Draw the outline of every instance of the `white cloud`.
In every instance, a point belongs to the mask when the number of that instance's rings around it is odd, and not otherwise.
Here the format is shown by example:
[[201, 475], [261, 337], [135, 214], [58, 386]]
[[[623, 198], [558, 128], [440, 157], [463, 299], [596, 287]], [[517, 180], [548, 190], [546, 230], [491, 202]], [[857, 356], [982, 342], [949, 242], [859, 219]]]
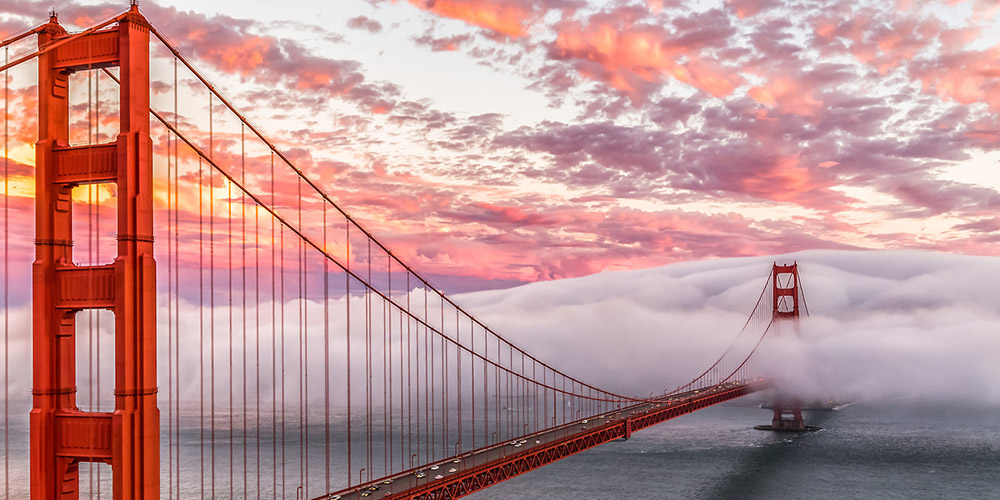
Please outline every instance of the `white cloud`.
[[[581, 278], [536, 283], [506, 290], [478, 292], [457, 296], [456, 301], [502, 335], [538, 358], [585, 381], [619, 393], [645, 395], [682, 385], [708, 367], [736, 337], [761, 291], [773, 261], [798, 263], [811, 317], [802, 319], [800, 341], [785, 336], [769, 346], [766, 357], [790, 386], [816, 396], [863, 397], [909, 396], [934, 400], [961, 398], [1000, 404], [1000, 259], [910, 251], [808, 251], [774, 257], [736, 258], [683, 263], [652, 269], [602, 273]], [[181, 395], [184, 400], [198, 399], [200, 365], [210, 370], [207, 312], [204, 351], [199, 351], [199, 315], [195, 305], [181, 304]], [[15, 403], [30, 403], [30, 320], [27, 309], [11, 309], [10, 394]], [[216, 310], [216, 390], [220, 403], [228, 404], [228, 390], [242, 393], [242, 349], [234, 348], [234, 382], [228, 376], [229, 311], [221, 307]], [[322, 304], [310, 303], [308, 340], [311, 405], [323, 401], [324, 336]], [[331, 301], [331, 371], [333, 400], [340, 400], [345, 389], [344, 306], [343, 299]], [[291, 401], [298, 401], [298, 302], [286, 303], [286, 390]], [[263, 329], [261, 339], [262, 405], [270, 406], [271, 368], [270, 302], [260, 306]], [[159, 318], [161, 407], [167, 399], [166, 313], [162, 303]], [[364, 354], [363, 299], [352, 303], [353, 357]], [[253, 312], [248, 311], [248, 381], [251, 398], [256, 396]], [[103, 385], [111, 393], [110, 353], [102, 347]], [[242, 344], [241, 311], [235, 310], [234, 344]], [[373, 321], [374, 343], [382, 342], [380, 318]], [[101, 322], [105, 346], [110, 339], [111, 319]], [[354, 364], [355, 382], [364, 378], [363, 365]], [[373, 375], [374, 388], [381, 391], [381, 376]], [[372, 356], [379, 361], [383, 353], [376, 347]]]
[[797, 261], [811, 317], [801, 319], [801, 340], [780, 339], [767, 350], [776, 372], [788, 381], [789, 386], [815, 396], [864, 397], [909, 396], [934, 400], [962, 398], [1000, 403], [1000, 259], [913, 251], [807, 251], [779, 256], [712, 260], [679, 264], [653, 269], [601, 274], [575, 279], [532, 284], [508, 290], [481, 292], [459, 296], [460, 303], [517, 344], [586, 381], [615, 390], [641, 394], [659, 390], [695, 376], [718, 356], [740, 329], [763, 286], [772, 262]]

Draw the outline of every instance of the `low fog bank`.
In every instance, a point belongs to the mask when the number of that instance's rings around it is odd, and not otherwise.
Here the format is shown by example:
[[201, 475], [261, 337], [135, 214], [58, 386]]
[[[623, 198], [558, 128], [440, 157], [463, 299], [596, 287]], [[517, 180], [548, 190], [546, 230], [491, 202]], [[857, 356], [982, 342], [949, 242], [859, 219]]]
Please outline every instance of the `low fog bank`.
[[738, 333], [762, 289], [772, 262], [798, 262], [810, 317], [801, 319], [801, 336], [797, 341], [786, 337], [774, 340], [765, 359], [784, 387], [807, 397], [858, 399], [901, 397], [931, 400], [968, 400], [1000, 405], [1000, 258], [966, 256], [914, 251], [828, 251], [824, 250], [765, 257], [725, 259], [683, 263], [653, 269], [603, 273], [581, 278], [531, 284], [507, 290], [479, 292], [458, 296], [456, 300], [510, 340], [541, 358], [592, 383], [628, 393], [659, 392], [696, 376], [720, 355]]
[[[454, 300], [496, 331], [540, 359], [583, 380], [614, 392], [640, 396], [671, 390], [697, 376], [715, 361], [736, 338], [765, 284], [772, 262], [798, 262], [811, 317], [801, 319], [799, 340], [785, 337], [772, 341], [763, 359], [787, 388], [808, 397], [863, 399], [905, 396], [933, 401], [953, 399], [1000, 404], [1000, 258], [963, 256], [913, 251], [807, 251], [779, 256], [725, 259], [683, 263], [652, 269], [616, 272], [459, 295]], [[248, 384], [256, 394], [255, 364], [260, 362], [262, 401], [272, 394], [273, 335], [262, 332], [259, 361], [255, 349], [256, 333], [249, 333], [245, 354], [239, 324], [234, 332], [234, 379], [228, 377], [230, 317], [243, 318], [243, 311], [219, 306], [214, 315], [185, 302], [179, 309], [180, 400], [195, 401], [206, 391], [213, 350], [216, 368], [215, 387], [223, 404], [232, 389]], [[113, 402], [113, 318], [104, 312], [93, 350], [88, 345], [90, 319], [79, 318], [78, 402], [89, 402], [91, 386], [102, 388], [98, 404], [107, 410]], [[31, 365], [31, 321], [28, 307], [9, 310], [9, 392], [12, 408], [30, 405]], [[322, 303], [311, 301], [305, 352], [309, 353], [310, 401], [323, 400], [324, 336]], [[344, 401], [345, 330], [344, 301], [332, 298], [330, 364], [333, 368], [333, 401]], [[285, 316], [287, 391], [298, 394], [299, 302], [288, 301]], [[167, 398], [169, 319], [165, 296], [161, 296], [158, 317], [161, 397]], [[360, 302], [352, 307], [354, 339], [360, 346], [364, 339], [362, 296], [354, 299]], [[265, 302], [245, 314], [270, 328], [272, 304]], [[100, 353], [100, 384], [90, 384], [86, 362]], [[216, 332], [212, 349], [205, 316], [214, 319]], [[241, 374], [244, 354], [250, 361], [246, 382]], [[364, 367], [354, 364], [355, 381], [364, 379]], [[377, 374], [371, 378], [376, 388], [383, 383]], [[382, 359], [381, 351], [375, 351], [373, 359]], [[372, 328], [381, 331], [377, 317]]]

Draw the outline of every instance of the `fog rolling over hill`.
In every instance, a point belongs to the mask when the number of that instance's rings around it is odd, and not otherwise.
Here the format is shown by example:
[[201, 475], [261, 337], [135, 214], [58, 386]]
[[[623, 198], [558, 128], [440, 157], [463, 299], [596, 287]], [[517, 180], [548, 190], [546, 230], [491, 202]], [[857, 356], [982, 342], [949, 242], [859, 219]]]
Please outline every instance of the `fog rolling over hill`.
[[711, 364], [736, 337], [761, 292], [773, 262], [788, 263], [797, 261], [810, 315], [801, 319], [798, 340], [784, 329], [768, 350], [769, 364], [785, 386], [809, 397], [887, 398], [899, 396], [930, 400], [968, 400], [1000, 405], [1000, 277], [1000, 258], [908, 251], [827, 251], [823, 250], [773, 256], [688, 262], [651, 269], [602, 273], [581, 278], [536, 283], [506, 290], [478, 292], [457, 296], [457, 301], [493, 328], [539, 358], [599, 386], [636, 395], [664, 391], [692, 379]]

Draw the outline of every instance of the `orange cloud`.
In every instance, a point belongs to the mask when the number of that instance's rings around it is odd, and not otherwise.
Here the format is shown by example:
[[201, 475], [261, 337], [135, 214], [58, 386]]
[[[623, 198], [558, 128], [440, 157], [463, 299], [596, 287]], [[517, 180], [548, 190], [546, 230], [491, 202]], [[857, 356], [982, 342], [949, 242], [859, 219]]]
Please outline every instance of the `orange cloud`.
[[802, 166], [796, 156], [780, 157], [768, 166], [757, 171], [754, 176], [746, 177], [741, 180], [741, 186], [746, 193], [780, 202], [794, 202], [809, 206], [803, 199], [805, 194], [823, 186], [812, 178], [808, 168]]
[[1000, 111], [1000, 66], [997, 62], [1000, 58], [1000, 45], [981, 51], [973, 51], [943, 56], [933, 64], [928, 64], [915, 67], [911, 71], [923, 84], [924, 91], [936, 94], [944, 98], [950, 99], [962, 104], [985, 103], [994, 111]]
[[748, 92], [749, 96], [757, 102], [785, 113], [793, 113], [806, 116], [816, 116], [822, 109], [823, 103], [812, 96], [812, 91], [806, 88], [797, 82], [787, 77], [777, 77], [763, 85], [751, 88]]
[[585, 76], [606, 81], [615, 88], [629, 93], [635, 101], [643, 98], [645, 84], [658, 82], [666, 75], [718, 97], [728, 96], [743, 81], [741, 76], [733, 69], [700, 57], [701, 46], [694, 44], [687, 45], [668, 42], [672, 37], [659, 26], [634, 24], [627, 14], [617, 15], [612, 14], [593, 18], [586, 25], [576, 22], [567, 22], [560, 26], [554, 45], [557, 58], [578, 60], [586, 63], [599, 65], [605, 72], [589, 71], [581, 67], [580, 72]]
[[440, 16], [459, 20], [514, 38], [522, 37], [527, 34], [526, 27], [531, 25], [537, 17], [535, 9], [530, 2], [505, 1], [501, 0], [408, 0], [410, 4], [422, 9], [432, 12]]
[[246, 75], [265, 63], [265, 55], [270, 50], [274, 39], [253, 35], [245, 35], [238, 44], [226, 46], [219, 54], [220, 68], [228, 72]]
[[725, 4], [729, 7], [735, 10], [736, 15], [741, 19], [756, 15], [761, 12], [777, 6], [778, 2], [774, 0], [725, 0]]

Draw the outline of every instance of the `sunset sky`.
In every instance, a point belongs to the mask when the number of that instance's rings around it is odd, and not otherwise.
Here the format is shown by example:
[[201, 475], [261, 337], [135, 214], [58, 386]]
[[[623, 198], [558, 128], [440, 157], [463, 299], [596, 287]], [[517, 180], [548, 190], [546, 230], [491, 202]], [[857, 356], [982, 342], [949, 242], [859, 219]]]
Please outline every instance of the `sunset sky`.
[[[339, 0], [332, 2], [141, 1], [140, 10], [300, 165], [321, 176], [326, 190], [416, 269], [447, 278], [452, 290], [477, 289], [708, 258], [775, 254], [806, 249], [923, 249], [979, 255], [1000, 254], [1000, 4], [997, 0], [892, 1], [802, 0], [597, 1], [573, 0]], [[65, 25], [78, 29], [125, 10], [126, 3], [0, 0], [0, 32], [3, 36], [43, 22], [52, 5]]]

